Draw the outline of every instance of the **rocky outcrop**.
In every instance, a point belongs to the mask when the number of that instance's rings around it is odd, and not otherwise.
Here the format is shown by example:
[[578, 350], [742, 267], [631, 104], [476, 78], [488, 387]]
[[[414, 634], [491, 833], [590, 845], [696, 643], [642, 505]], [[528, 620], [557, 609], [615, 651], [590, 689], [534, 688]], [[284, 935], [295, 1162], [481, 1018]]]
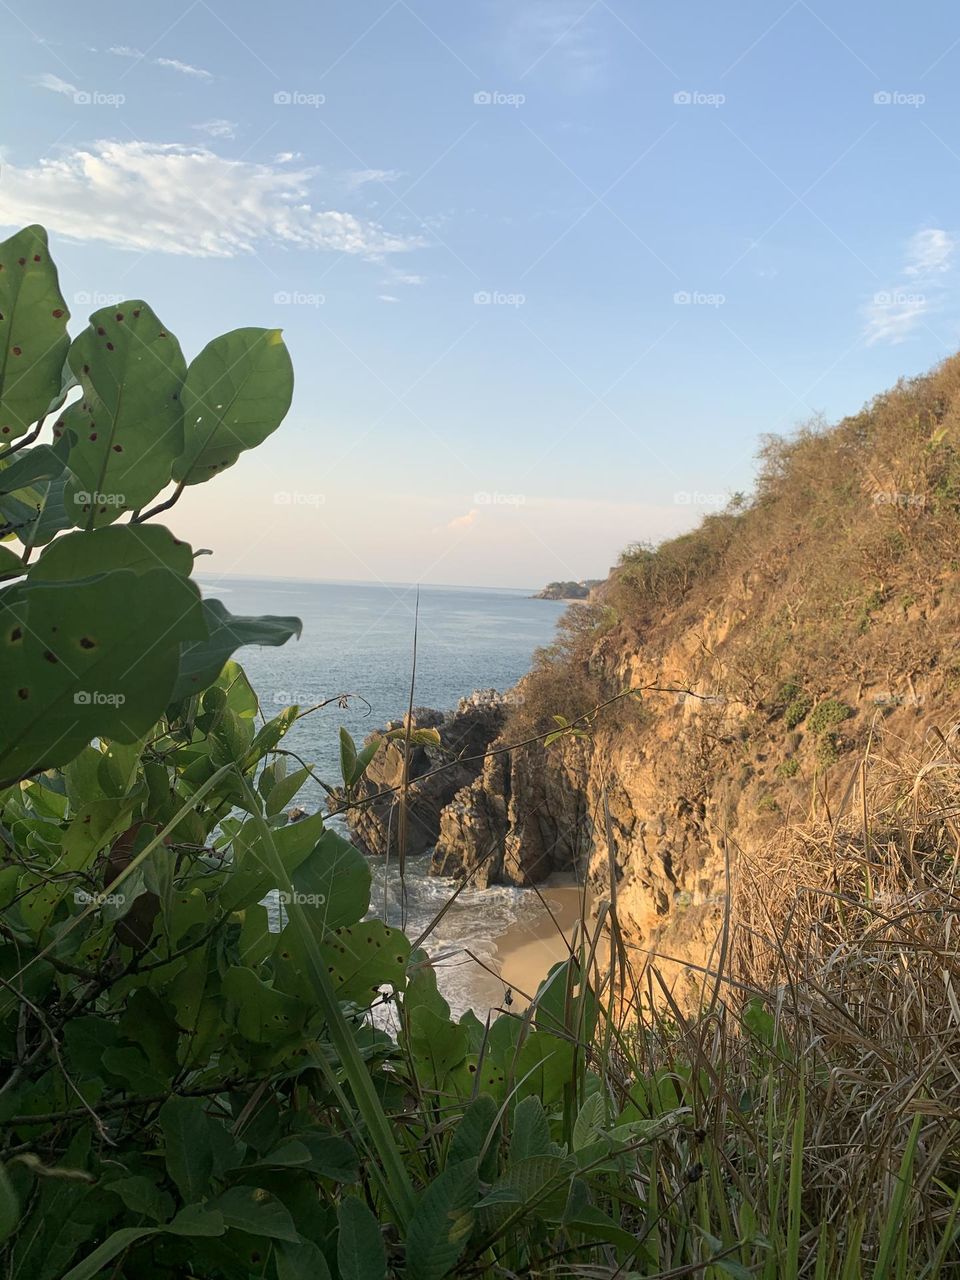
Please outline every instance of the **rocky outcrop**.
[[601, 585], [602, 580], [597, 579], [574, 581], [559, 581], [551, 582], [531, 598], [561, 601], [588, 600], [593, 590]]
[[[482, 771], [484, 753], [503, 729], [508, 705], [495, 690], [481, 690], [462, 700], [454, 712], [446, 713], [427, 708], [414, 708], [411, 725], [415, 730], [433, 729], [439, 735], [439, 746], [410, 743], [407, 749], [404, 849], [409, 857], [422, 854], [434, 848], [439, 836], [441, 814], [447, 804]], [[402, 734], [382, 745], [355, 791], [354, 804], [345, 815], [356, 844], [369, 854], [382, 855], [396, 853], [400, 846], [401, 823], [401, 791], [404, 779], [405, 742]], [[388, 723], [384, 732], [369, 736], [365, 742], [406, 727], [406, 719]], [[333, 802], [342, 803], [344, 797], [337, 793]]]

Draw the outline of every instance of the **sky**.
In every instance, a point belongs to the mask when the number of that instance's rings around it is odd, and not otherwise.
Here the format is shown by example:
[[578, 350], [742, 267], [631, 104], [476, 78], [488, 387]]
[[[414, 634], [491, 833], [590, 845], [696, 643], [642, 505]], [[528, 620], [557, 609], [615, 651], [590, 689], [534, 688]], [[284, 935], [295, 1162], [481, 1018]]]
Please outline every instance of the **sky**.
[[0, 232], [36, 221], [47, 226], [76, 333], [96, 306], [144, 297], [193, 356], [217, 333], [247, 324], [283, 328], [297, 374], [293, 409], [275, 436], [210, 483], [190, 489], [166, 519], [179, 535], [214, 552], [213, 573], [522, 587], [604, 575], [626, 544], [673, 536], [752, 485], [760, 437], [857, 411], [872, 395], [956, 351], [960, 326], [957, 283], [960, 224], [960, 11], [937, 0], [913, 10], [893, 1], [753, 0], [672, 5], [611, 0], [271, 0], [170, 0], [158, 5], [1, 0], [6, 22], [0, 57]]

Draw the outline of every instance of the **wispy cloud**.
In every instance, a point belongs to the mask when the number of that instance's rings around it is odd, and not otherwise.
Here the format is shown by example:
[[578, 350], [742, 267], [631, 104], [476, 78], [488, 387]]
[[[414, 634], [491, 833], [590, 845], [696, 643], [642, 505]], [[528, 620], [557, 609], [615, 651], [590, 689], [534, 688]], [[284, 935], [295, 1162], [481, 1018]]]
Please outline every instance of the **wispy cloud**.
[[385, 303], [397, 303], [401, 300], [394, 295], [380, 294], [377, 299]]
[[310, 195], [314, 171], [223, 159], [208, 148], [134, 141], [102, 141], [28, 167], [6, 164], [0, 191], [0, 224], [10, 227], [39, 221], [58, 233], [83, 241], [103, 242], [125, 249], [206, 257], [235, 257], [272, 244], [378, 258], [421, 245], [421, 239], [390, 233], [375, 223], [347, 212], [314, 206]]
[[239, 126], [237, 122], [226, 119], [213, 119], [191, 126], [196, 130], [215, 138], [228, 138], [232, 139], [236, 137]]
[[46, 73], [34, 78], [32, 82], [35, 86], [51, 92], [74, 98], [79, 92], [77, 87], [53, 74]]
[[586, 88], [602, 79], [609, 59], [606, 44], [592, 21], [595, 5], [590, 0], [535, 0], [515, 9], [508, 24], [505, 45], [508, 60], [515, 75], [525, 77], [537, 71], [552, 72], [573, 88]]
[[346, 183], [349, 188], [353, 189], [373, 183], [386, 183], [395, 181], [404, 176], [400, 171], [373, 168], [353, 171], [346, 175]]
[[142, 59], [146, 55], [137, 48], [123, 45], [110, 46], [107, 52], [115, 56], [132, 59]]
[[176, 59], [158, 57], [153, 60], [155, 65], [173, 70], [187, 76], [209, 81], [215, 79], [211, 72]]
[[953, 268], [957, 242], [946, 230], [939, 228], [924, 228], [916, 233], [908, 243], [901, 273], [901, 283], [877, 292], [864, 309], [865, 322], [864, 335], [867, 345], [882, 343], [897, 345], [903, 342], [924, 323], [924, 317], [942, 305], [945, 275]]

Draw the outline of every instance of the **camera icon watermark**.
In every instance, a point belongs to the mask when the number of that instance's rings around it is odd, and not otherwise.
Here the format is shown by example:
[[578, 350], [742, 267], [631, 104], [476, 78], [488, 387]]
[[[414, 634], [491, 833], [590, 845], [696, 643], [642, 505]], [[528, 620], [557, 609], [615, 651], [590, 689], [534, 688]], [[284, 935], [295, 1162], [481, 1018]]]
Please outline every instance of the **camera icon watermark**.
[[722, 93], [708, 93], [695, 90], [684, 90], [673, 93], [673, 101], [675, 105], [696, 106], [705, 106], [715, 108], [722, 106], [726, 101], [726, 95]]
[[905, 106], [917, 109], [926, 103], [926, 95], [922, 93], [912, 93], [896, 90], [894, 91], [878, 91], [873, 94], [873, 104], [880, 106]]
[[927, 495], [922, 493], [913, 493], [894, 491], [881, 491], [873, 494], [872, 501], [874, 506], [894, 506], [900, 508], [916, 508], [921, 509], [925, 508], [927, 501]]
[[73, 696], [73, 703], [78, 706], [106, 706], [119, 707], [125, 704], [126, 699], [125, 694], [105, 692], [97, 690], [77, 690]]
[[273, 494], [273, 504], [288, 506], [305, 506], [317, 508], [325, 504], [326, 499], [325, 494], [314, 492], [302, 492], [296, 490], [292, 491], [278, 491]]
[[504, 306], [518, 308], [524, 305], [527, 299], [525, 294], [521, 293], [481, 290], [473, 294], [473, 305], [492, 306]]
[[280, 291], [273, 294], [273, 300], [276, 305], [309, 306], [317, 308], [324, 305], [326, 301], [325, 295], [321, 293], [313, 293]]
[[480, 106], [506, 106], [517, 108], [525, 104], [526, 100], [526, 95], [522, 93], [507, 93], [497, 90], [487, 90], [474, 93], [473, 98], [474, 104]]
[[106, 93], [96, 90], [87, 91], [79, 90], [73, 94], [74, 104], [80, 106], [104, 106], [116, 108], [123, 106], [126, 101], [126, 95], [119, 93]]
[[273, 101], [275, 105], [294, 106], [304, 106], [312, 108], [318, 108], [326, 103], [326, 94], [314, 92], [305, 92], [297, 90], [285, 90], [273, 93]]

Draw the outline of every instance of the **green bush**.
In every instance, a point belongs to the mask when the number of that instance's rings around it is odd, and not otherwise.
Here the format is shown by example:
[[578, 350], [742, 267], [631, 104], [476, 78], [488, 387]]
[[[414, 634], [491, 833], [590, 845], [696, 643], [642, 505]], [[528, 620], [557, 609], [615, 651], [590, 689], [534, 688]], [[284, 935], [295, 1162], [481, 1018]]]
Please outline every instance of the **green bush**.
[[796, 758], [792, 757], [781, 762], [777, 770], [778, 774], [784, 778], [791, 778], [797, 775], [800, 768], [799, 763]]
[[785, 707], [783, 718], [787, 729], [793, 729], [807, 716], [812, 705], [812, 699], [806, 693], [800, 693], [792, 698]]
[[830, 698], [819, 702], [807, 718], [807, 727], [814, 735], [821, 735], [832, 729], [849, 718], [854, 714], [852, 709], [838, 700]]

